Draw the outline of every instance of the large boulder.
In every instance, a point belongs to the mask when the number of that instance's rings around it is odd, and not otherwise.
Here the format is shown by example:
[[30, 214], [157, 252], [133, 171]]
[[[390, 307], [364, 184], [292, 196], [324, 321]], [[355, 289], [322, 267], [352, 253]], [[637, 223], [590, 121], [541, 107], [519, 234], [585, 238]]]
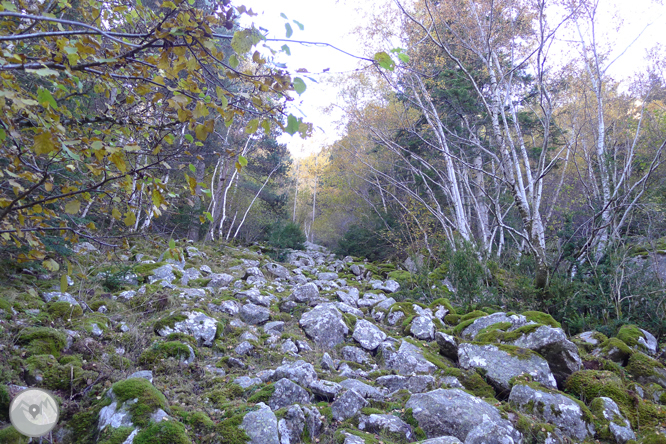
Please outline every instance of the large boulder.
[[379, 345], [387, 338], [387, 335], [372, 323], [363, 319], [358, 319], [354, 328], [354, 332], [352, 336], [355, 341], [358, 342], [361, 347], [367, 350], [372, 351], [376, 350]]
[[266, 322], [270, 319], [270, 309], [251, 303], [247, 303], [241, 307], [240, 312], [240, 318], [245, 322], [252, 325], [259, 325]]
[[361, 409], [369, 404], [360, 394], [353, 390], [347, 390], [334, 401], [331, 406], [333, 419], [341, 422], [356, 415]]
[[365, 398], [377, 400], [384, 400], [385, 396], [383, 391], [374, 387], [364, 383], [356, 379], [347, 379], [339, 383], [341, 387], [348, 389], [353, 390]]
[[534, 380], [549, 388], [557, 389], [556, 381], [545, 359], [530, 350], [512, 346], [464, 343], [459, 346], [458, 357], [460, 367], [467, 370], [472, 368], [484, 370], [487, 381], [502, 395], [507, 396], [511, 389], [509, 381], [514, 377], [524, 374], [532, 376]]
[[228, 286], [234, 281], [234, 277], [228, 274], [224, 273], [217, 274], [212, 274], [209, 276], [210, 280], [206, 287], [215, 289]]
[[278, 422], [276, 417], [272, 410], [262, 402], [256, 405], [260, 409], [246, 414], [240, 426], [250, 438], [247, 444], [280, 444], [278, 433]]
[[598, 418], [602, 418], [608, 422], [608, 430], [618, 444], [623, 444], [630, 440], [635, 440], [636, 436], [631, 427], [630, 423], [622, 414], [617, 404], [611, 398], [605, 397], [594, 398], [590, 405], [591, 410], [595, 413]]
[[435, 326], [433, 321], [431, 317], [423, 315], [421, 316], [416, 316], [412, 321], [410, 328], [410, 333], [416, 338], [421, 340], [430, 341], [434, 339], [435, 333]]
[[516, 340], [509, 342], [513, 345], [529, 349], [538, 353], [547, 361], [551, 371], [559, 386], [562, 388], [567, 377], [582, 368], [582, 361], [579, 355], [578, 349], [574, 343], [568, 340], [564, 331], [560, 328], [555, 328], [548, 326], [542, 325], [535, 330], [522, 336]]
[[523, 412], [537, 416], [545, 422], [558, 426], [563, 434], [578, 442], [582, 442], [588, 437], [592, 438], [595, 434], [595, 429], [590, 417], [590, 412], [575, 401], [565, 395], [541, 390], [522, 384], [516, 384], [512, 389], [509, 398], [509, 402]]
[[333, 303], [319, 304], [313, 309], [303, 314], [300, 319], [299, 324], [309, 338], [313, 340], [316, 344], [325, 348], [332, 348], [343, 341], [349, 330], [344, 321], [341, 313]]
[[161, 336], [166, 336], [174, 332], [187, 334], [194, 337], [200, 345], [208, 346], [212, 346], [216, 336], [217, 328], [217, 321], [201, 312], [195, 311], [191, 312], [181, 312], [178, 318], [179, 320], [171, 325], [167, 323], [156, 325], [156, 332]]
[[269, 406], [274, 411], [287, 406], [295, 404], [305, 404], [309, 403], [309, 395], [307, 391], [297, 384], [286, 378], [283, 378], [274, 384], [274, 391], [269, 401]]
[[434, 438], [444, 436], [454, 436], [464, 442], [472, 430], [481, 424], [493, 425], [507, 437], [506, 443], [522, 443], [522, 434], [514, 428], [508, 420], [503, 419], [499, 411], [490, 404], [459, 389], [439, 389], [425, 393], [412, 395], [405, 407], [410, 409], [419, 426], [425, 433], [428, 438]]
[[407, 441], [411, 441], [413, 436], [412, 428], [406, 423], [396, 416], [388, 414], [371, 414], [368, 416], [362, 416], [359, 420], [358, 429], [375, 434], [382, 434], [394, 436], [398, 436]]
[[507, 323], [511, 325], [505, 331], [512, 331], [529, 323], [526, 317], [522, 315], [508, 315], [502, 312], [498, 312], [490, 315], [477, 318], [469, 325], [462, 330], [462, 337], [469, 340], [474, 340], [479, 333], [484, 329], [498, 323]]
[[410, 375], [414, 373], [424, 373], [431, 374], [435, 371], [437, 367], [425, 358], [419, 348], [404, 339], [397, 352], [392, 352], [387, 348], [384, 353], [385, 367], [390, 370], [394, 370], [401, 375]]
[[302, 408], [296, 404], [288, 408], [283, 418], [278, 421], [278, 429], [280, 437], [280, 444], [296, 444], [301, 442], [301, 437], [305, 427], [305, 416]]
[[310, 282], [302, 285], [298, 285], [293, 288], [292, 298], [297, 302], [302, 303], [306, 303], [318, 297], [319, 297], [319, 290], [315, 283]]
[[272, 379], [275, 380], [286, 378], [304, 387], [309, 386], [311, 382], [317, 379], [317, 374], [313, 365], [302, 360], [299, 360], [295, 362], [285, 364], [277, 368], [272, 375]]
[[269, 263], [264, 266], [264, 268], [268, 273], [275, 278], [286, 279], [288, 278], [290, 274], [288, 269], [281, 265], [274, 263]]

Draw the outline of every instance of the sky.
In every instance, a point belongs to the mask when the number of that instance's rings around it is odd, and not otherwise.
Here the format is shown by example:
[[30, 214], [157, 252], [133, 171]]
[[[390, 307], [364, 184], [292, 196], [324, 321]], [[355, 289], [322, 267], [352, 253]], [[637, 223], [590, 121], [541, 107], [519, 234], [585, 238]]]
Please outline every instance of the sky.
[[[245, 20], [245, 25], [250, 21], [267, 30], [269, 38], [286, 38], [285, 23], [290, 23], [293, 30], [292, 40], [300, 40], [330, 43], [349, 53], [360, 56], [367, 56], [358, 37], [353, 34], [354, 28], [364, 24], [364, 10], [372, 9], [373, 0], [249, 0], [243, 3], [259, 15]], [[294, 157], [298, 158], [307, 156], [334, 142], [343, 134], [339, 124], [343, 119], [342, 113], [334, 107], [331, 113], [325, 113], [324, 109], [337, 102], [337, 89], [325, 81], [333, 76], [350, 72], [368, 63], [330, 48], [320, 47], [308, 47], [294, 43], [288, 43], [292, 56], [284, 56], [280, 61], [286, 63], [292, 72], [299, 68], [306, 68], [310, 74], [301, 74], [307, 85], [307, 90], [292, 104], [290, 112], [314, 125], [313, 136], [304, 141], [297, 135], [293, 137], [285, 134], [278, 140], [286, 144]], [[666, 7], [654, 0], [599, 0], [601, 4], [597, 31], [611, 50], [611, 59], [618, 57], [609, 70], [609, 74], [618, 80], [630, 77], [645, 64], [646, 50], [666, 40]], [[576, 37], [572, 30], [560, 34], [561, 53], [565, 54], [574, 47], [570, 41]], [[300, 22], [305, 27], [301, 31], [293, 20]], [[272, 43], [277, 49], [281, 44]], [[287, 15], [288, 20], [284, 19], [281, 14]]]

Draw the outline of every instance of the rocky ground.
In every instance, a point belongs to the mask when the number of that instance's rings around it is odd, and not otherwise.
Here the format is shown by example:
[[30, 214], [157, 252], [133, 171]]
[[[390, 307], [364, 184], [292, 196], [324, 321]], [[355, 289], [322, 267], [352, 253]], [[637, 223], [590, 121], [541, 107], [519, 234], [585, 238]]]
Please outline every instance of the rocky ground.
[[8, 424], [8, 402], [26, 386], [53, 390], [61, 404], [61, 423], [42, 443], [156, 444], [160, 443], [289, 444], [299, 443], [392, 444], [417, 442], [431, 444], [628, 442], [666, 443], [666, 369], [663, 364], [665, 354], [650, 333], [627, 324], [612, 339], [591, 331], [569, 338], [552, 316], [538, 312], [512, 313], [497, 307], [463, 313], [450, 304], [454, 297], [425, 301], [400, 300], [400, 282], [410, 275], [390, 264], [368, 264], [350, 257], [338, 259], [323, 248], [309, 243], [306, 251], [290, 251], [287, 263], [276, 263], [258, 249], [204, 246], [183, 243], [157, 255], [154, 248], [134, 249], [105, 261], [93, 245], [80, 244], [71, 276], [29, 274], [27, 269], [6, 270], [0, 297], [0, 443], [30, 443]]

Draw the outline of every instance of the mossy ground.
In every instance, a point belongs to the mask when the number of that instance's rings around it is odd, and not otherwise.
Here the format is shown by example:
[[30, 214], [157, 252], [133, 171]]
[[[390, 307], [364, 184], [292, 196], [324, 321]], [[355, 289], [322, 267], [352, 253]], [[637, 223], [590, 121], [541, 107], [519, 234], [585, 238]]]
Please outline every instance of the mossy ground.
[[52, 355], [56, 358], [60, 356], [60, 352], [67, 346], [67, 338], [65, 334], [55, 329], [47, 327], [30, 327], [20, 332], [17, 338], [17, 343], [25, 346], [29, 354], [34, 355], [48, 354]]
[[150, 415], [158, 409], [168, 410], [167, 401], [164, 395], [151, 384], [148, 380], [141, 378], [132, 378], [115, 383], [112, 387], [113, 392], [120, 404], [129, 400], [138, 399], [138, 401], [130, 406], [129, 409], [133, 423], [142, 427], [148, 424]]
[[183, 425], [177, 422], [169, 420], [151, 424], [147, 427], [139, 432], [134, 439], [133, 444], [188, 444], [193, 443]]

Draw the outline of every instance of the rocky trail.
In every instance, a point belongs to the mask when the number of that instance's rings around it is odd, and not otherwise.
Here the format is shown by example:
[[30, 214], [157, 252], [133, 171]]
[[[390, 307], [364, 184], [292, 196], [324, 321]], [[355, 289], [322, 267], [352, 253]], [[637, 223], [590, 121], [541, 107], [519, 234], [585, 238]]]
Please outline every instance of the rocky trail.
[[[453, 305], [455, 290], [446, 298], [423, 301], [401, 300], [399, 281], [410, 273], [390, 264], [371, 264], [348, 257], [340, 260], [322, 247], [308, 243], [304, 251], [289, 251], [286, 263], [276, 263], [259, 249], [203, 246], [184, 243], [159, 255], [137, 250], [119, 258], [103, 272], [98, 264], [100, 254], [92, 244], [79, 244], [78, 255], [83, 272], [68, 277], [16, 274], [0, 294], [0, 443], [37, 442], [127, 444], [189, 443], [262, 444], [330, 443], [347, 444], [438, 444], [583, 443], [666, 443], [666, 354], [649, 332], [625, 324], [612, 339], [593, 331], [570, 337], [552, 317], [542, 312], [515, 313], [494, 307], [465, 313]], [[8, 422], [9, 401], [27, 387], [45, 388], [57, 395], [61, 411], [59, 426], [42, 441], [21, 436]], [[62, 293], [61, 279], [70, 279]]]

